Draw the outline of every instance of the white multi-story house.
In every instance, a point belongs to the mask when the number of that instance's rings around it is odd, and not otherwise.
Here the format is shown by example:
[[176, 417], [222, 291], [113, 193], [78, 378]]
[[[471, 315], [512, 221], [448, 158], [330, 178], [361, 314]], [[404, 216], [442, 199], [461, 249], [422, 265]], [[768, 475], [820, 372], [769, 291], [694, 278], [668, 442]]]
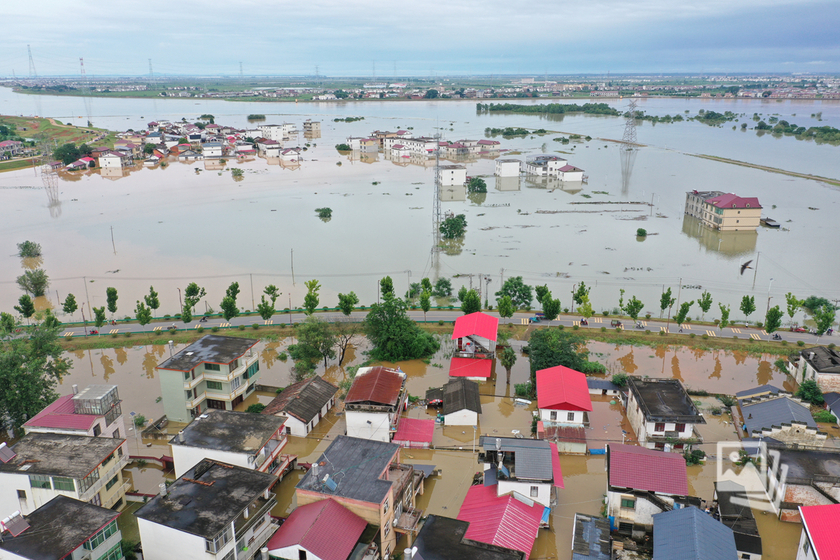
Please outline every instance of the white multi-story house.
[[249, 560], [259, 555], [260, 550], [277, 529], [277, 523], [270, 514], [277, 501], [271, 490], [278, 480], [275, 476], [250, 469], [204, 459], [168, 486], [161, 484], [161, 493], [135, 512], [145, 558], [160, 560], [185, 560], [215, 558], [222, 560]]
[[588, 413], [592, 411], [592, 404], [586, 377], [583, 373], [561, 366], [536, 371], [536, 381], [539, 418], [537, 429], [538, 438], [556, 441], [560, 451], [565, 453], [586, 454], [587, 448], [585, 428], [589, 426]]
[[121, 169], [125, 160], [125, 156], [114, 151], [109, 151], [102, 154], [98, 157], [98, 163], [100, 168], [107, 169]]
[[466, 184], [466, 165], [452, 164], [450, 165], [439, 165], [438, 177], [441, 186], [460, 186]]
[[358, 438], [389, 442], [396, 431], [401, 412], [405, 409], [407, 397], [405, 386], [405, 373], [399, 370], [378, 366], [359, 369], [345, 398], [346, 435]]
[[260, 340], [208, 335], [198, 340], [157, 366], [156, 370], [160, 381], [164, 411], [168, 419], [179, 422], [187, 422], [209, 409], [232, 410], [254, 391], [259, 379], [259, 355], [253, 349]]
[[837, 349], [824, 346], [819, 346], [800, 351], [800, 356], [795, 365], [795, 378], [800, 382], [807, 379], [815, 380], [820, 388], [824, 392], [840, 391], [840, 353]]
[[179, 477], [203, 459], [209, 459], [273, 474], [280, 477], [290, 465], [294, 458], [280, 453], [288, 441], [283, 428], [285, 419], [266, 415], [256, 415], [252, 413], [217, 410], [209, 410], [196, 418], [175, 436], [170, 441], [176, 476]]
[[705, 420], [683, 387], [679, 380], [628, 377], [628, 400], [626, 408], [628, 419], [636, 434], [640, 444], [651, 449], [682, 452], [691, 448], [692, 444], [702, 443], [702, 437], [696, 429], [696, 425], [705, 424]]
[[73, 394], [60, 397], [25, 423], [23, 427], [25, 433], [53, 433], [104, 437], [109, 438], [123, 438], [126, 432], [117, 385], [91, 385], [78, 393], [78, 385], [72, 385]]
[[484, 462], [484, 486], [496, 485], [498, 497], [515, 492], [546, 507], [552, 507], [556, 502], [556, 487], [563, 488], [563, 482], [558, 453], [556, 445], [543, 440], [521, 439], [509, 437], [502, 438], [489, 436], [481, 436], [479, 443], [483, 450], [479, 457]]
[[558, 156], [544, 155], [529, 157], [523, 164], [525, 174], [532, 175], [543, 177], [550, 176], [557, 176], [561, 173], [560, 169], [567, 165], [568, 161]]
[[276, 416], [285, 419], [284, 429], [286, 434], [303, 437], [310, 433], [335, 404], [335, 397], [338, 387], [330, 383], [319, 376], [314, 376], [287, 387], [268, 404], [262, 413]]
[[289, 136], [284, 131], [284, 125], [266, 124], [264, 125], [259, 125], [258, 128], [262, 137], [277, 141], [282, 141]]
[[221, 142], [207, 142], [202, 145], [202, 154], [205, 159], [216, 158], [221, 158], [224, 153], [224, 148]]
[[351, 150], [366, 153], [376, 153], [379, 149], [379, 143], [375, 138], [359, 137], [348, 137], [346, 143], [350, 146]]
[[321, 121], [312, 121], [308, 118], [303, 124], [303, 128], [304, 134], [309, 134], [316, 133], [320, 134], [321, 130]]
[[0, 558], [7, 560], [39, 560], [52, 559], [81, 560], [87, 559], [110, 560], [120, 560], [124, 557], [121, 545], [122, 535], [117, 523], [118, 512], [64, 496], [57, 496], [27, 515], [16, 514], [5, 518], [0, 526]]
[[393, 146], [399, 144], [409, 151], [414, 154], [433, 155], [439, 147], [439, 142], [434, 138], [421, 137], [419, 138], [413, 138], [408, 135], [401, 135], [400, 133], [405, 131], [399, 131], [392, 137], [385, 137], [382, 141], [383, 147], [389, 151]]
[[122, 471], [128, 460], [124, 439], [45, 433], [29, 433], [13, 446], [0, 448], [0, 511], [11, 513], [17, 511], [27, 514], [34, 511], [59, 495], [63, 495], [104, 507], [116, 509], [124, 506], [124, 497], [131, 484], [123, 479]]
[[519, 177], [521, 161], [517, 159], [509, 158], [501, 158], [496, 160], [495, 161], [495, 169], [494, 174], [498, 177]]

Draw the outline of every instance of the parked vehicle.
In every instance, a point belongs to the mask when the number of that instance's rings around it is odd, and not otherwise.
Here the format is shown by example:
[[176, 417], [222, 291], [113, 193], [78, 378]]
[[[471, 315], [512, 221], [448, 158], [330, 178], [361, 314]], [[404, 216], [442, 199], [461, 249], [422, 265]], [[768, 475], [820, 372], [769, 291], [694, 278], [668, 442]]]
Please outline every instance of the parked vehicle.
[[622, 322], [619, 320], [614, 320], [611, 320], [611, 327], [618, 328], [622, 327]]

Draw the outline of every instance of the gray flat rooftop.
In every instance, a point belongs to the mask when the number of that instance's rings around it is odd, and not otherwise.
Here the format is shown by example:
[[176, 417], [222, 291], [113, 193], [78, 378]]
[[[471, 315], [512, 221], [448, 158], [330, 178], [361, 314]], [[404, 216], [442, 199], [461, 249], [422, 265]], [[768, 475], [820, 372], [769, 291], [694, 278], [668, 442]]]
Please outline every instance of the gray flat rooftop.
[[771, 394], [776, 394], [781, 391], [778, 387], [771, 385], [763, 385], [738, 392], [735, 395], [737, 399], [744, 399]]
[[552, 452], [548, 441], [540, 440], [509, 438], [499, 438], [491, 436], [481, 436], [479, 444], [486, 451], [496, 451], [513, 452], [515, 462], [514, 471], [517, 479], [541, 480], [553, 480], [552, 459]]
[[[393, 482], [379, 479], [399, 449], [399, 445], [394, 443], [369, 440], [339, 435], [313, 465], [317, 465], [317, 472], [311, 468], [297, 485], [297, 489], [305, 490], [377, 504], [382, 503]], [[322, 481], [327, 474], [338, 484], [335, 491], [330, 490]]]
[[47, 475], [68, 477], [81, 480], [89, 474], [124, 442], [124, 439], [45, 433], [29, 433], [11, 448], [16, 456], [6, 463], [0, 463], [0, 472], [8, 472], [31, 475]]
[[840, 373], [840, 353], [835, 349], [831, 349], [825, 346], [821, 346], [801, 351], [800, 355], [809, 362], [816, 371], [823, 373]]
[[[788, 479], [811, 479], [819, 476], [835, 478], [840, 482], [840, 454], [836, 451], [820, 450], [795, 450], [768, 444], [768, 449], [772, 451], [779, 451], [782, 464], [788, 466]], [[768, 438], [764, 438], [765, 443]]]
[[259, 340], [233, 337], [228, 337], [213, 335], [207, 335], [183, 349], [169, 359], [158, 365], [159, 369], [169, 369], [183, 371], [190, 371], [198, 365], [206, 362], [218, 364], [228, 364], [245, 353], [259, 342]]
[[608, 520], [600, 517], [576, 513], [574, 518], [573, 533], [572, 560], [611, 560], [610, 524]]
[[206, 538], [212, 539], [239, 516], [245, 508], [256, 501], [278, 481], [275, 476], [254, 470], [204, 459], [169, 486], [166, 496], [158, 495], [143, 506], [135, 513], [136, 517], [167, 527]]
[[693, 402], [679, 381], [675, 379], [642, 379], [634, 377], [628, 377], [628, 385], [632, 395], [634, 393], [647, 421], [690, 423], [705, 423], [705, 419], [700, 414]]
[[429, 515], [417, 536], [414, 544], [417, 548], [416, 557], [423, 560], [524, 560], [524, 553], [522, 552], [463, 538], [469, 526], [469, 522], [435, 515]]
[[[266, 443], [285, 423], [285, 419], [269, 415], [211, 409], [195, 419], [184, 429], [182, 434], [177, 435], [170, 440], [169, 444], [239, 453], [256, 454]], [[179, 441], [182, 435], [184, 441]]]
[[61, 495], [59, 495], [25, 517], [31, 526], [15, 538], [5, 533], [0, 544], [0, 557], [5, 557], [2, 551], [33, 560], [57, 560], [67, 557], [77, 548], [111, 521], [119, 516], [117, 512]]

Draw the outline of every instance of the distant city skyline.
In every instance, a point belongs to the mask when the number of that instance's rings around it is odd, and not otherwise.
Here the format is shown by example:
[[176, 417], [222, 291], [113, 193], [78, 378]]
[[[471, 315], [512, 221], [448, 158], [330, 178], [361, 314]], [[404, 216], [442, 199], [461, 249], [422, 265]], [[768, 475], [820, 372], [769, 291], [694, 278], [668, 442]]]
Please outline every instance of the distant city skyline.
[[463, 2], [400, 3], [372, 0], [361, 2], [322, 0], [294, 4], [273, 0], [256, 3], [188, 0], [156, 6], [145, 4], [106, 4], [91, 1], [36, 0], [3, 6], [4, 30], [1, 40], [0, 76], [29, 77], [30, 67], [27, 45], [31, 46], [35, 70], [39, 76], [79, 76], [79, 58], [84, 57], [87, 76], [149, 76], [149, 58], [155, 75], [239, 76], [251, 76], [316, 75], [388, 79], [393, 77], [467, 75], [544, 75], [605, 74], [840, 73], [840, 3], [829, 0], [714, 0], [688, 5], [659, 0], [573, 0], [562, 3]]

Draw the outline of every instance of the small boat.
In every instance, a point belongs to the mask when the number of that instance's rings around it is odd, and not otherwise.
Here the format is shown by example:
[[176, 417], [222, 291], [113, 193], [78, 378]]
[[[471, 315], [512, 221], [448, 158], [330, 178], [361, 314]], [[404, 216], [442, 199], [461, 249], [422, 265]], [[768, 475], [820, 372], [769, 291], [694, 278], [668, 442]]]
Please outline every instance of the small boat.
[[774, 220], [769, 218], [761, 218], [760, 221], [761, 225], [765, 226], [765, 227], [777, 229], [780, 228], [780, 224]]

